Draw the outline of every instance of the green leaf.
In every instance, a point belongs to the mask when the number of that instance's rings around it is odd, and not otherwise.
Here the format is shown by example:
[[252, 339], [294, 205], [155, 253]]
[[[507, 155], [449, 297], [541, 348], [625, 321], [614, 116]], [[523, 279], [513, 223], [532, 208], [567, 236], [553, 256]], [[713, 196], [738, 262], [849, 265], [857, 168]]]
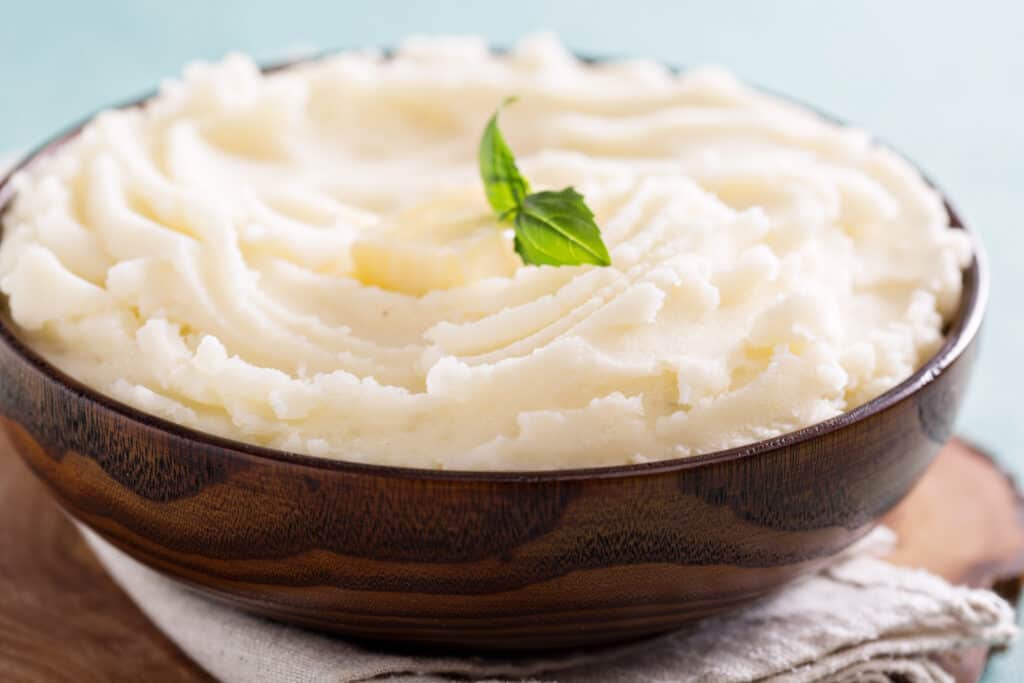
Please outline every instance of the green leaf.
[[570, 187], [559, 192], [547, 191], [531, 194], [525, 197], [514, 219], [516, 249], [525, 263], [540, 265], [568, 265], [591, 264], [602, 266], [610, 266], [611, 260], [591, 211], [580, 194]]
[[529, 185], [517, 168], [513, 154], [504, 139], [498, 127], [498, 117], [505, 105], [515, 101], [515, 98], [506, 98], [488, 122], [481, 139], [478, 153], [480, 173], [484, 183], [487, 198], [490, 204], [503, 220], [510, 217], [521, 204], [530, 191]]
[[515, 230], [515, 247], [525, 263], [539, 265], [572, 265], [589, 264], [608, 266], [611, 260], [591, 211], [580, 194], [570, 187], [559, 192], [547, 191], [530, 194], [530, 185], [519, 172], [513, 155], [498, 127], [498, 119], [503, 107], [516, 100], [508, 97], [499, 107], [488, 122], [481, 139], [478, 154], [480, 172], [488, 201], [501, 220], [512, 220]]

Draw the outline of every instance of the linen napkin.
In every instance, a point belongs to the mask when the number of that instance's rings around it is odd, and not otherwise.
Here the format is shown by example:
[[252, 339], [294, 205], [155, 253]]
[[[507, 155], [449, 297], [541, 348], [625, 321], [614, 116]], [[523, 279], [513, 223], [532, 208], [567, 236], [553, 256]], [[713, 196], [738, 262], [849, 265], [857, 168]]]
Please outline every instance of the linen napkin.
[[951, 683], [953, 678], [936, 663], [934, 656], [985, 644], [997, 647], [1011, 642], [1016, 632], [1012, 608], [993, 592], [954, 586], [927, 572], [896, 567], [875, 557], [894, 545], [896, 535], [882, 527], [842, 554], [830, 566], [738, 612], [705, 620], [689, 629], [626, 646], [539, 657], [499, 659], [439, 657], [393, 653], [251, 616], [208, 600], [141, 565], [84, 528], [85, 537], [112, 576], [161, 630], [203, 668], [225, 683], [296, 683], [310, 681], [337, 683], [374, 680], [439, 682], [456, 680], [647, 683], [662, 682], [711, 683]]

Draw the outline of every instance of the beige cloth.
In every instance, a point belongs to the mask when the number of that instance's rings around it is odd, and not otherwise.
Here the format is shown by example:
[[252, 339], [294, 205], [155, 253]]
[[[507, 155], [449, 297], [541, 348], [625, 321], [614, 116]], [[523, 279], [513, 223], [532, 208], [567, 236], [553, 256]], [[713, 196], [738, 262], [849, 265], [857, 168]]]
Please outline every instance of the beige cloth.
[[832, 683], [948, 683], [953, 680], [930, 656], [982, 644], [1005, 645], [1015, 637], [1014, 613], [1008, 604], [992, 592], [953, 586], [929, 573], [894, 567], [873, 556], [894, 542], [892, 531], [878, 529], [824, 570], [739, 612], [701, 622], [698, 627], [630, 646], [536, 658], [497, 660], [475, 658], [429, 657], [390, 653], [257, 618], [211, 602], [144, 567], [86, 530], [84, 534], [104, 565], [153, 622], [200, 665], [225, 683], [294, 683], [312, 681], [336, 683], [374, 679], [393, 681], [444, 681], [464, 679], [582, 682], [805, 683], [824, 681]]

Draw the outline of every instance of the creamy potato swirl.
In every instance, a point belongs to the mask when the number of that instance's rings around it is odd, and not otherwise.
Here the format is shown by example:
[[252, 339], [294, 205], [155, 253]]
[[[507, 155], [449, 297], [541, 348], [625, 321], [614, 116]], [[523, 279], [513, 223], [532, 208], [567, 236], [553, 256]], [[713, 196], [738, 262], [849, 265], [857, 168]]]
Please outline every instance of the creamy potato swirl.
[[[941, 345], [943, 321], [956, 309], [971, 248], [961, 232], [950, 228], [941, 200], [908, 164], [864, 134], [743, 86], [725, 70], [701, 67], [678, 75], [649, 60], [582, 64], [550, 36], [533, 36], [500, 57], [473, 38], [413, 38], [387, 60], [374, 52], [348, 52], [265, 76], [243, 55], [190, 66], [142, 108], [103, 112], [72, 142], [16, 179], [17, 195], [0, 244], [0, 285], [26, 340], [59, 368], [114, 398], [184, 425], [274, 448], [352, 461], [447, 469], [518, 470], [623, 464], [702, 453], [776, 436], [839, 414], [876, 396], [910, 375]], [[614, 262], [611, 267], [525, 267], [513, 250], [512, 236], [489, 211], [476, 167], [476, 149], [483, 127], [501, 99], [521, 98], [502, 115], [504, 133], [535, 190], [576, 186], [593, 209]]]

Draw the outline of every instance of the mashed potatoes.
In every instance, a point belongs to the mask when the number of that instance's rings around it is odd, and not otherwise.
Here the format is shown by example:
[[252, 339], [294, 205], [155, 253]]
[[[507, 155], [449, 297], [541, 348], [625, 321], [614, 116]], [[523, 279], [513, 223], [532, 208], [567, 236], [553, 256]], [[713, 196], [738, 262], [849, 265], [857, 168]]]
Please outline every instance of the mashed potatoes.
[[[647, 60], [583, 65], [551, 37], [526, 38], [507, 56], [492, 56], [481, 39], [421, 38], [406, 40], [393, 59], [353, 51], [264, 77], [245, 56], [191, 66], [143, 108], [103, 113], [62, 150], [16, 179], [17, 196], [0, 244], [0, 286], [27, 341], [67, 373], [128, 404], [179, 423], [253, 443], [337, 459], [430, 468], [512, 470], [622, 464], [703, 453], [783, 434], [849, 410], [904, 380], [940, 346], [943, 321], [955, 310], [971, 248], [961, 232], [950, 228], [940, 199], [908, 164], [858, 131], [830, 124], [807, 111], [750, 90], [721, 69], [697, 68], [678, 76]], [[612, 267], [525, 267], [487, 205], [475, 160], [481, 131], [500, 101], [511, 94], [521, 100], [502, 115], [502, 130], [535, 190], [575, 186], [593, 208], [612, 257]]]

